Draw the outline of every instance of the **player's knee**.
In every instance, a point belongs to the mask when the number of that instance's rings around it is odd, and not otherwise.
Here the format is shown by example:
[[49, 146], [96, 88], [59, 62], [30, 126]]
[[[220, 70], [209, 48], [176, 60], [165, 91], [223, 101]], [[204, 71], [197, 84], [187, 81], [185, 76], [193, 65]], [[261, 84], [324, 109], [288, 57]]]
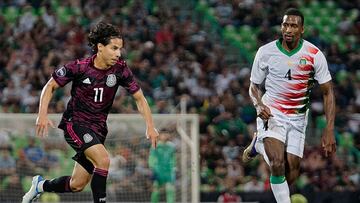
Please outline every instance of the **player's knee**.
[[283, 175], [285, 171], [285, 167], [284, 163], [285, 163], [283, 159], [279, 158], [275, 158], [272, 160], [270, 160], [270, 166], [273, 174], [274, 172], [277, 175]]
[[96, 161], [95, 165], [97, 167], [95, 168], [108, 169], [110, 164], [110, 160], [109, 156], [102, 156], [104, 157], [100, 157], [94, 161]]
[[73, 177], [70, 181], [70, 188], [72, 192], [81, 192], [85, 187], [87, 183], [86, 181], [78, 179], [73, 179]]

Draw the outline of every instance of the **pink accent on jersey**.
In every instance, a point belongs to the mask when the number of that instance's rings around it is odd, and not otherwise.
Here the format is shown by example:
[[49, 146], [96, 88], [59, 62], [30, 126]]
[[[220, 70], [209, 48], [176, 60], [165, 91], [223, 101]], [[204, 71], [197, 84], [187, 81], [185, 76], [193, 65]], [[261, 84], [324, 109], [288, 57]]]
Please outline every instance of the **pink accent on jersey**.
[[281, 96], [287, 98], [291, 99], [295, 99], [306, 96], [306, 92], [294, 93], [289, 92], [287, 93], [280, 93]]
[[312, 63], [310, 64], [314, 64], [314, 57], [312, 57], [308, 55], [305, 55], [300, 58], [304, 58], [308, 61]]
[[295, 90], [300, 90], [307, 89], [308, 85], [308, 83], [297, 83], [295, 84], [290, 84], [288, 85], [290, 89]]
[[316, 55], [319, 50], [318, 49], [314, 47], [308, 46], [307, 48], [310, 53], [315, 55], [315, 53]]

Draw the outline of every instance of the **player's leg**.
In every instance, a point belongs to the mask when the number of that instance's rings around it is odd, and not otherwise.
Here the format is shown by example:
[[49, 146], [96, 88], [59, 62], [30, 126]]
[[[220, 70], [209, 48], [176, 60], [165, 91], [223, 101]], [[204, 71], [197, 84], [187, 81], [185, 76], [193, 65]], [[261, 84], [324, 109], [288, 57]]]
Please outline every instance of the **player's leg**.
[[286, 167], [285, 171], [286, 175], [286, 179], [289, 185], [293, 184], [299, 175], [300, 173], [300, 162], [301, 158], [295, 155], [288, 153], [286, 153]]
[[291, 122], [291, 124], [289, 130], [288, 142], [286, 148], [287, 155], [286, 160], [286, 177], [289, 184], [293, 184], [299, 175], [300, 171], [300, 165], [301, 159], [303, 155], [305, 141], [306, 121], [307, 119], [304, 120], [296, 121]]
[[83, 190], [83, 189], [91, 179], [91, 174], [88, 173], [82, 166], [77, 163], [76, 162], [73, 171], [72, 176], [63, 176], [49, 180], [44, 180], [39, 174], [33, 178], [32, 185], [30, 189], [23, 197], [22, 203], [27, 203], [31, 202], [39, 197], [41, 193], [46, 192], [62, 193], [73, 192], [78, 192]]
[[94, 167], [93, 176], [91, 182], [91, 187], [93, 195], [94, 201], [94, 202], [98, 203], [102, 202], [106, 202], [106, 186], [108, 171], [110, 163], [110, 159], [108, 153], [103, 144], [97, 144], [87, 148], [84, 152], [87, 158], [88, 159], [92, 162], [95, 168]]
[[[70, 181], [72, 176], [64, 176], [60, 177], [50, 180], [44, 180], [42, 176], [38, 175], [33, 177], [32, 185], [28, 192], [23, 196], [23, 203], [31, 202], [36, 199], [40, 196], [42, 192], [53, 192], [60, 193], [69, 192], [73, 192], [70, 186]], [[70, 123], [68, 123], [64, 132], [64, 137], [66, 141], [77, 153], [77, 154], [73, 159], [79, 163], [83, 166], [88, 169], [88, 174], [81, 175], [83, 174], [79, 172], [75, 164], [74, 171], [79, 173], [79, 178], [85, 179], [92, 174], [92, 169], [87, 168], [93, 168], [92, 163], [83, 155], [82, 159], [81, 157], [82, 151], [85, 147], [83, 137], [78, 135], [83, 135], [83, 131], [79, 128], [75, 127]]]
[[265, 151], [269, 161], [271, 174], [270, 178], [271, 188], [277, 202], [282, 203], [290, 203], [290, 194], [288, 184], [285, 177], [285, 160], [284, 156], [285, 152], [285, 146], [283, 142], [275, 138], [271, 137], [267, 137], [263, 139]]
[[158, 181], [155, 180], [153, 183], [151, 197], [151, 203], [157, 203], [159, 202], [159, 198], [160, 188]]
[[45, 180], [43, 183], [42, 187], [43, 191], [48, 192], [62, 193], [67, 192], [78, 192], [82, 191], [89, 182], [91, 179], [91, 174], [88, 173], [85, 168], [78, 163], [75, 163], [72, 175], [70, 176], [65, 176], [57, 178], [50, 180]]
[[166, 199], [167, 203], [175, 203], [175, 186], [173, 182], [167, 182], [165, 185], [166, 195]]

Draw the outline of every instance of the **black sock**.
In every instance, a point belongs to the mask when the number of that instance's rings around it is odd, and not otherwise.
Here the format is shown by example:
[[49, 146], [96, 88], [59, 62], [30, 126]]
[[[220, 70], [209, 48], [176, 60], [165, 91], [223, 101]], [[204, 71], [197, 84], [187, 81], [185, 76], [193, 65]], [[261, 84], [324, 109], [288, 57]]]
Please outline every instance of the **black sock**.
[[46, 192], [65, 193], [68, 192], [72, 192], [70, 188], [70, 182], [71, 176], [63, 176], [58, 178], [50, 180], [46, 180], [43, 185], [43, 190]]
[[93, 174], [92, 180], [91, 183], [91, 187], [93, 195], [94, 203], [105, 203], [106, 201], [106, 183], [107, 179], [108, 171], [103, 169], [95, 168]]

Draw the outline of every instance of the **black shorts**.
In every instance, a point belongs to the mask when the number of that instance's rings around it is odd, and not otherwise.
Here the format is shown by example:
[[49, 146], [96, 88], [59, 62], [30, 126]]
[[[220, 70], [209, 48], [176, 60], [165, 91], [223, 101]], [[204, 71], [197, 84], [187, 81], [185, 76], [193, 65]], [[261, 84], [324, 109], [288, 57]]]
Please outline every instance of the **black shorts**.
[[84, 153], [85, 150], [90, 147], [97, 144], [104, 144], [105, 139], [104, 141], [103, 139], [100, 140], [96, 133], [95, 133], [90, 129], [86, 127], [82, 126], [78, 124], [68, 122], [67, 121], [66, 126], [63, 127], [65, 140], [76, 152], [76, 154], [72, 159], [79, 163], [82, 167], [84, 167], [89, 174], [93, 174], [94, 166], [91, 161], [87, 159]]

